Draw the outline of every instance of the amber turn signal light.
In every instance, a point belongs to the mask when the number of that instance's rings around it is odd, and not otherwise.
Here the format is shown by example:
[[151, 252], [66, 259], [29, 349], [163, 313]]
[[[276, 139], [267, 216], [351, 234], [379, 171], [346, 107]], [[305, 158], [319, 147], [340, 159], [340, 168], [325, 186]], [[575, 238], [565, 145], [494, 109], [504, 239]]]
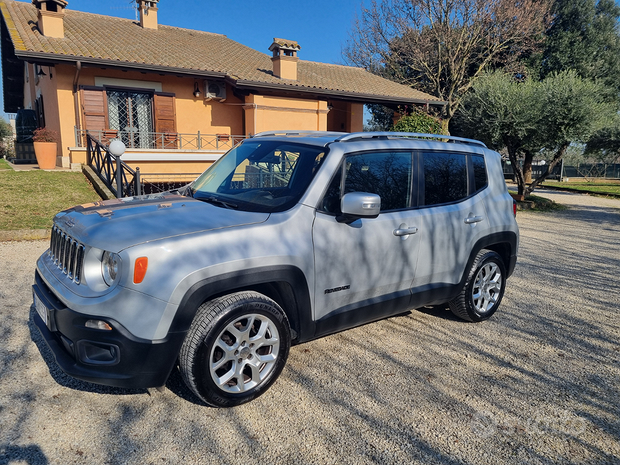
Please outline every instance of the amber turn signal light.
[[147, 271], [148, 265], [148, 257], [140, 257], [135, 260], [134, 273], [133, 281], [136, 285], [143, 281]]

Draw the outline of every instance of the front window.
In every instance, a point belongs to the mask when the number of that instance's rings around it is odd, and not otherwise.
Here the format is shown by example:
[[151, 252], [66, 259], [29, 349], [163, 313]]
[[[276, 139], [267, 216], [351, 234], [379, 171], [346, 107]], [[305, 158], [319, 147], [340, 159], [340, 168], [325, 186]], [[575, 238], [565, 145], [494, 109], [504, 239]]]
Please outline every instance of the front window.
[[327, 149], [282, 141], [267, 141], [256, 139], [245, 142], [230, 151], [200, 176], [190, 187], [194, 198], [210, 202], [223, 207], [251, 211], [272, 212], [283, 211], [293, 206], [305, 191], [325, 156]]
[[[341, 214], [340, 204], [342, 195], [352, 192], [361, 192], [377, 194], [381, 197], [381, 212], [410, 208], [412, 195], [412, 152], [374, 152], [370, 153], [356, 154], [347, 157], [343, 165], [332, 181], [324, 197], [320, 209], [328, 213]], [[345, 177], [344, 184], [342, 184], [343, 167]]]

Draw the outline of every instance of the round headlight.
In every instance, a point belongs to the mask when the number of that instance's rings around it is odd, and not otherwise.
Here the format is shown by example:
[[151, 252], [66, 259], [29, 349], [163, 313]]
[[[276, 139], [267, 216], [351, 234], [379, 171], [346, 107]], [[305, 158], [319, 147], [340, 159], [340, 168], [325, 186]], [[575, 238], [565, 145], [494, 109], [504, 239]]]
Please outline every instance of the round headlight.
[[111, 252], [106, 251], [103, 255], [102, 260], [102, 272], [103, 278], [105, 282], [108, 286], [112, 286], [118, 278], [120, 270], [120, 264], [121, 264], [119, 255]]

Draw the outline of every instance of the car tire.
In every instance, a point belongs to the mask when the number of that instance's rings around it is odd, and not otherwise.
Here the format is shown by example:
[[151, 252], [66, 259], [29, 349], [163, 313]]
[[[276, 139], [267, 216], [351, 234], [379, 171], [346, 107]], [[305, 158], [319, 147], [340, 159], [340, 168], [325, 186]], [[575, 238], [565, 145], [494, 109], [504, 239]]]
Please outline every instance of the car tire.
[[458, 317], [468, 321], [479, 322], [490, 318], [497, 310], [501, 302], [504, 292], [506, 280], [506, 273], [504, 264], [500, 256], [495, 252], [483, 248], [477, 255], [469, 271], [464, 285], [459, 295], [449, 303], [452, 313]]
[[257, 292], [244, 291], [211, 300], [201, 305], [180, 350], [179, 363], [182, 376], [188, 387], [205, 403], [214, 407], [233, 407], [250, 401], [264, 393], [278, 377], [285, 365], [291, 344], [290, 327], [286, 314], [275, 301]]

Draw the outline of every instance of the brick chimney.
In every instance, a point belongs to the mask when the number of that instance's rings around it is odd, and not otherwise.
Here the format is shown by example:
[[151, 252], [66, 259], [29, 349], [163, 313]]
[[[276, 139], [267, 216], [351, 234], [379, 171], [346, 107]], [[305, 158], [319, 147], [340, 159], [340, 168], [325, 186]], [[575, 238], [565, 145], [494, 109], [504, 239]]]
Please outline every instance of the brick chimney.
[[38, 28], [43, 36], [55, 38], [64, 38], [64, 10], [69, 2], [62, 0], [32, 0], [38, 11]]
[[158, 10], [157, 6], [158, 0], [135, 0], [138, 6], [140, 17], [140, 25], [144, 28], [153, 29], [158, 30], [158, 23], [157, 14]]
[[274, 38], [269, 50], [273, 52], [272, 62], [273, 64], [273, 75], [279, 78], [290, 80], [297, 80], [297, 69], [299, 58], [297, 57], [297, 53], [301, 48], [299, 44], [296, 41]]

